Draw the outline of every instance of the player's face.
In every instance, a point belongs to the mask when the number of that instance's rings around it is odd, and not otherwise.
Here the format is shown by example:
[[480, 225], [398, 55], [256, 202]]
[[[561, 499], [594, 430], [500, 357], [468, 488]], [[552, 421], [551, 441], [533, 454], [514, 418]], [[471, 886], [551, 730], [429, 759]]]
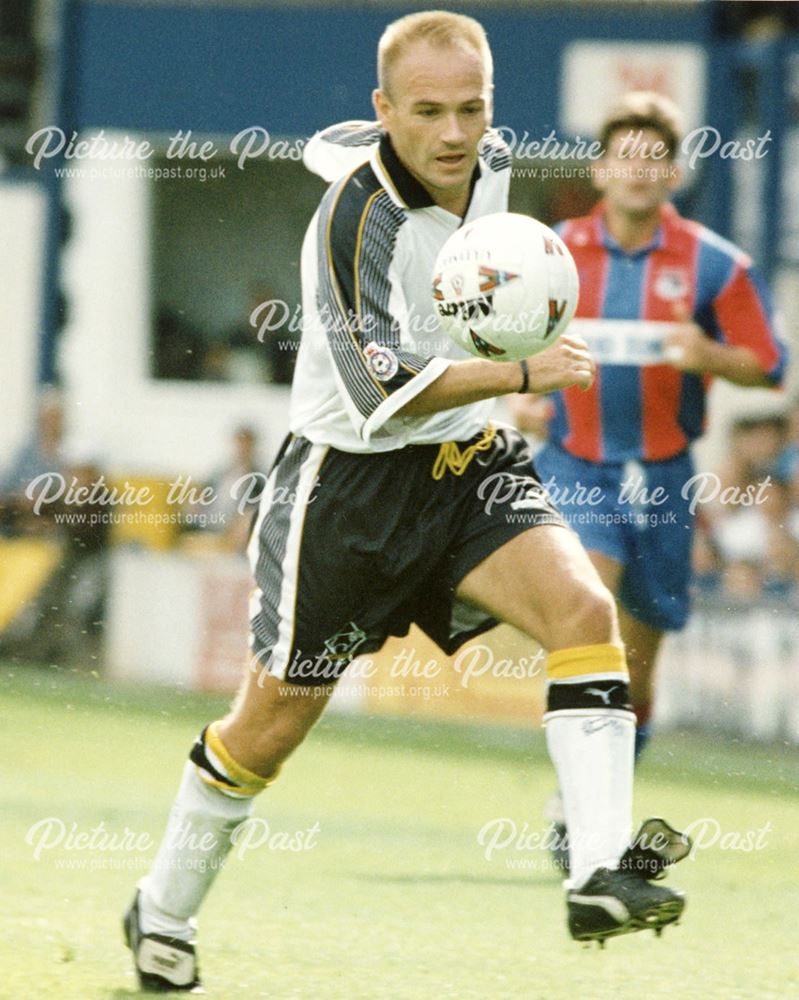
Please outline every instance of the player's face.
[[663, 148], [663, 139], [659, 132], [652, 129], [643, 129], [633, 133], [627, 130], [620, 130], [611, 136], [606, 154], [597, 164], [594, 181], [595, 185], [603, 194], [608, 205], [632, 219], [638, 218], [645, 219], [656, 213], [679, 183], [679, 169], [673, 160], [659, 155]]
[[439, 205], [459, 214], [465, 211], [472, 177], [477, 161], [479, 143], [490, 120], [490, 88], [480, 53], [465, 46], [434, 46], [425, 41], [419, 41], [408, 48], [391, 68], [390, 92], [374, 91], [375, 108], [382, 125], [389, 135], [398, 157]]

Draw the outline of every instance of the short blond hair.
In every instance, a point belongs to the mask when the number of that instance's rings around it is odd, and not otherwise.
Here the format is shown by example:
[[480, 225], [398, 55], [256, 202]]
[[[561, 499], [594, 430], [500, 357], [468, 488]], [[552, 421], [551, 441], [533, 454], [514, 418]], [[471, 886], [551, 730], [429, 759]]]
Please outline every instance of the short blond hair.
[[653, 91], [630, 91], [623, 96], [609, 111], [605, 116], [599, 130], [599, 141], [606, 152], [614, 134], [621, 130], [632, 131], [651, 129], [659, 133], [667, 149], [670, 158], [675, 157], [683, 132], [682, 116], [677, 106], [670, 98]]
[[407, 15], [389, 24], [384, 31], [378, 44], [377, 61], [378, 87], [385, 93], [389, 92], [390, 69], [413, 42], [424, 40], [439, 46], [466, 46], [481, 56], [486, 73], [486, 86], [491, 87], [493, 76], [493, 59], [485, 30], [479, 22], [468, 16], [445, 11], [424, 11]]

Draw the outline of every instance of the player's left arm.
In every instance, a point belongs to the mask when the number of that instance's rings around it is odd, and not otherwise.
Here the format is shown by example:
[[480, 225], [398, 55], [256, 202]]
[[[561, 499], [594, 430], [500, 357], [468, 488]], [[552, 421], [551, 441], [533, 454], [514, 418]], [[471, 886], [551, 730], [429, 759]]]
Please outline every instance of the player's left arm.
[[712, 323], [718, 335], [718, 339], [711, 336], [691, 318], [684, 303], [675, 305], [675, 319], [678, 325], [665, 340], [665, 358], [678, 370], [719, 377], [739, 386], [752, 387], [775, 387], [781, 385], [786, 363], [786, 349], [776, 330], [773, 311], [768, 292], [752, 267], [736, 263], [733, 274], [713, 301], [710, 312]]

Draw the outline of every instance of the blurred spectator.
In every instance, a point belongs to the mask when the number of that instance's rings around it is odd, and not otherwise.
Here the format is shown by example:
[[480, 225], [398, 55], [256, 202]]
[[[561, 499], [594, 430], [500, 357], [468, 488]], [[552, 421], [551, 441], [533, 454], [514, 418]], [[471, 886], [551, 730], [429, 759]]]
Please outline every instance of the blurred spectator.
[[729, 563], [725, 566], [722, 577], [722, 589], [725, 597], [741, 603], [754, 603], [760, 598], [762, 589], [762, 579], [758, 565], [752, 561], [744, 560], [738, 560]]
[[743, 491], [747, 486], [761, 482], [773, 473], [786, 442], [787, 420], [779, 414], [769, 416], [740, 418], [733, 423], [731, 433], [731, 454], [720, 470], [721, 492], [730, 487], [736, 487]]
[[299, 339], [299, 331], [292, 330], [290, 305], [270, 286], [259, 284], [252, 287], [246, 312], [241, 321], [229, 334], [227, 340], [232, 350], [231, 375], [237, 380], [254, 381], [258, 380], [279, 384], [291, 384]]
[[693, 578], [693, 586], [694, 592], [700, 594], [713, 593], [719, 589], [722, 578], [723, 560], [707, 520], [700, 511], [697, 518], [692, 556]]
[[41, 530], [41, 519], [34, 518], [31, 501], [24, 494], [30, 483], [39, 476], [48, 472], [63, 473], [63, 464], [64, 417], [60, 393], [52, 386], [43, 391], [39, 401], [34, 432], [29, 440], [21, 447], [9, 467], [0, 474], [0, 534], [13, 535]]
[[154, 321], [153, 373], [155, 378], [232, 383], [265, 384], [291, 384], [300, 336], [299, 330], [294, 328], [298, 321], [289, 304], [278, 297], [274, 290], [267, 286], [258, 285], [251, 290], [249, 302], [245, 302], [235, 325], [225, 333], [205, 336], [187, 322], [183, 315], [164, 306], [159, 310]]
[[227, 343], [221, 342], [211, 344], [204, 348], [201, 377], [203, 381], [224, 382], [231, 381], [230, 361], [231, 357], [231, 349]]
[[46, 495], [40, 491], [32, 501], [23, 492], [16, 496], [17, 516], [10, 536], [29, 536], [29, 542], [8, 540], [13, 556], [27, 560], [40, 549], [28, 551], [23, 546], [46, 546], [49, 553], [47, 573], [0, 637], [0, 654], [42, 662], [72, 661], [84, 664], [98, 655], [102, 631], [107, 583], [107, 551], [109, 531], [109, 512], [99, 489], [92, 494], [94, 485], [103, 482], [101, 473], [95, 462], [82, 458], [64, 460], [60, 446], [62, 421], [59, 407], [57, 417], [48, 402], [38, 426], [43, 429], [42, 440], [47, 443], [40, 456], [50, 455], [53, 460], [37, 467], [33, 461], [25, 465], [26, 484], [43, 473], [55, 473], [59, 479], [48, 486], [46, 492], [51, 496], [35, 511], [34, 502]]
[[[736, 490], [739, 500], [718, 501], [704, 512], [710, 515], [706, 540], [700, 542], [694, 557], [698, 566], [708, 566], [708, 547], [716, 550], [721, 562], [720, 587], [725, 596], [739, 600], [788, 599], [799, 594], [799, 507], [795, 481], [790, 476], [797, 418], [795, 412], [790, 423], [781, 416], [747, 418], [736, 421], [731, 432], [732, 453], [722, 468], [720, 498], [724, 498], [724, 490]], [[706, 591], [713, 577], [709, 574], [705, 579]]]
[[[229, 462], [212, 474], [207, 484], [210, 488], [207, 502], [195, 504], [187, 513], [202, 530], [205, 543], [211, 542], [210, 548], [236, 552], [244, 552], [253, 517], [255, 516], [266, 479], [265, 467], [258, 454], [258, 441], [256, 432], [249, 426], [240, 426], [235, 431], [232, 440], [232, 453]], [[193, 549], [210, 547], [193, 536], [190, 544]]]
[[[97, 652], [96, 645], [102, 634], [108, 581], [108, 559], [110, 528], [109, 508], [99, 495], [60, 506], [69, 519], [64, 518], [59, 526], [59, 534], [64, 546], [63, 560], [51, 590], [53, 601], [48, 613], [58, 619], [63, 633], [59, 638], [58, 646], [63, 654], [70, 658], [84, 657], [91, 652]], [[83, 488], [88, 491], [103, 480], [101, 469], [93, 458], [78, 455], [67, 464], [66, 478], [76, 492]]]
[[186, 320], [182, 312], [176, 312], [166, 307], [162, 307], [155, 317], [153, 336], [153, 375], [157, 378], [180, 380], [195, 380], [203, 377], [203, 369], [206, 346], [201, 336]]
[[[777, 471], [786, 482], [799, 483], [799, 397], [791, 405], [787, 421], [787, 431], [784, 445], [777, 458]], [[795, 490], [794, 503], [799, 504], [799, 495]]]
[[781, 478], [779, 468], [775, 465], [774, 476], [766, 500], [761, 509], [766, 525], [767, 542], [762, 572], [764, 594], [777, 597], [789, 597], [799, 583], [799, 541], [792, 536], [790, 529], [791, 507], [791, 495], [790, 484]]

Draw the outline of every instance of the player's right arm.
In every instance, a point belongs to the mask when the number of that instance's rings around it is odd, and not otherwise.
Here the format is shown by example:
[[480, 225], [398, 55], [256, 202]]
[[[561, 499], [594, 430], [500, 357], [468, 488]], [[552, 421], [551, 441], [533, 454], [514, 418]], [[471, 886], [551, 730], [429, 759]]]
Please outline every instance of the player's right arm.
[[[331, 189], [319, 213], [316, 239], [318, 258], [317, 308], [323, 323], [340, 390], [353, 423], [362, 438], [367, 441], [393, 417], [410, 418], [423, 417], [498, 396], [519, 392], [523, 382], [523, 370], [518, 362], [495, 362], [478, 359], [459, 361], [418, 355], [404, 348], [403, 325], [409, 321], [410, 311], [406, 302], [396, 258], [398, 237], [405, 214], [394, 204], [367, 167], [357, 171], [338, 187]], [[585, 343], [578, 337], [563, 336], [553, 346], [528, 360], [530, 392], [547, 392], [573, 385], [588, 387], [593, 379], [594, 366]]]
[[678, 302], [674, 304], [675, 318], [680, 325], [666, 338], [665, 357], [678, 370], [722, 378], [734, 384], [745, 387], [778, 387], [784, 378], [787, 358], [786, 348], [778, 332], [770, 294], [749, 258], [735, 247], [714, 237], [706, 268], [709, 281], [715, 278], [718, 286], [712, 299], [704, 308], [704, 330], [690, 315], [686, 306]]
[[[523, 373], [521, 364], [516, 362], [496, 362], [478, 359], [452, 363], [438, 378], [410, 401], [400, 412], [407, 416], [422, 416], [493, 397], [517, 393], [522, 389]], [[527, 391], [531, 393], [546, 393], [575, 385], [585, 389], [593, 382], [595, 367], [586, 343], [581, 338], [564, 334], [551, 347], [527, 360], [529, 379]]]

